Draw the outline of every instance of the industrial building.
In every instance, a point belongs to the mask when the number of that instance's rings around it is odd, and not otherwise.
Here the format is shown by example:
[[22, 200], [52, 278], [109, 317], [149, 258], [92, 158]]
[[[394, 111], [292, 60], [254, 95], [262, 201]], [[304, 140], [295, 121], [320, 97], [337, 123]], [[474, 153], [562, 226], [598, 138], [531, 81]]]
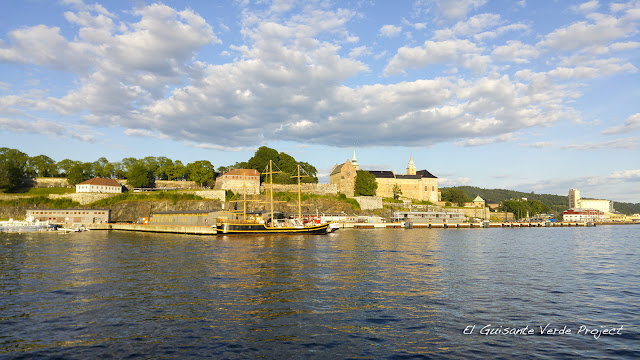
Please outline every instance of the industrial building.
[[77, 223], [81, 224], [100, 223], [106, 223], [110, 222], [111, 209], [26, 209], [26, 217], [41, 221], [49, 221], [56, 224], [64, 224]]
[[191, 226], [212, 226], [216, 224], [216, 219], [223, 214], [229, 214], [220, 210], [187, 210], [185, 211], [174, 211], [160, 212], [152, 214], [148, 220], [148, 225], [168, 225]]

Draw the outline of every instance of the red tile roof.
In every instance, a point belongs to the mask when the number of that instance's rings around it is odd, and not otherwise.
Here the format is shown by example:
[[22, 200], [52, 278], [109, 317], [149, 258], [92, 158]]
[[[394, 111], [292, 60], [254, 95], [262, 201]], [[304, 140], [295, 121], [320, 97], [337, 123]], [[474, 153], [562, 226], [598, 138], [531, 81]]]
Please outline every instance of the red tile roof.
[[242, 176], [253, 176], [258, 177], [261, 175], [260, 174], [257, 170], [253, 169], [233, 169], [222, 175], [225, 176], [229, 175]]
[[76, 185], [88, 185], [107, 186], [112, 186], [121, 187], [117, 180], [113, 179], [108, 179], [96, 177], [92, 179], [82, 182]]

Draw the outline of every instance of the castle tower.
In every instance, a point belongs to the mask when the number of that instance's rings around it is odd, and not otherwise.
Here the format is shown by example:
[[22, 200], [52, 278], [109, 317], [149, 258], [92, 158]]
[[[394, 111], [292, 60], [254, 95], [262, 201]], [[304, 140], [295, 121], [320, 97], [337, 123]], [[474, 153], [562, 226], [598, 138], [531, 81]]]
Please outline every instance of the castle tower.
[[416, 167], [411, 156], [408, 164], [406, 170], [406, 175], [416, 175], [416, 171], [417, 171]]
[[354, 166], [356, 170], [359, 170], [359, 165], [357, 161], [355, 150], [354, 148], [354, 150], [353, 157], [351, 161], [352, 165]]

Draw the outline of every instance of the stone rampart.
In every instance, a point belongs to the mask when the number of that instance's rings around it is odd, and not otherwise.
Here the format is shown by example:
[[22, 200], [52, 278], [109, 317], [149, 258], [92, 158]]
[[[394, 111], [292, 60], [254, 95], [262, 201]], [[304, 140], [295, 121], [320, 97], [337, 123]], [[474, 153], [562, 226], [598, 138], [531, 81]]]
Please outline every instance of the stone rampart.
[[155, 188], [160, 189], [170, 189], [174, 188], [179, 189], [197, 189], [201, 188], [196, 182], [192, 181], [180, 181], [160, 180], [155, 180]]
[[67, 178], [45, 177], [37, 177], [33, 179], [33, 183], [35, 188], [62, 188], [70, 186], [67, 181]]
[[366, 196], [361, 196], [353, 198], [359, 203], [361, 210], [367, 210], [382, 209], [383, 207], [382, 202], [382, 198], [380, 197]]
[[206, 199], [219, 200], [223, 202], [225, 201], [225, 194], [226, 194], [225, 190], [199, 190], [195, 191], [179, 191], [179, 193], [187, 194], [191, 194], [202, 197], [202, 198]]
[[[338, 191], [337, 189], [337, 185], [333, 184], [319, 184], [305, 183], [301, 185], [301, 191], [304, 193], [310, 193], [320, 195], [337, 195]], [[273, 184], [274, 192], [298, 192], [298, 184]], [[265, 186], [264, 183], [261, 187], [261, 191], [265, 191]]]
[[70, 199], [79, 203], [83, 205], [89, 204], [99, 200], [119, 195], [118, 193], [73, 193], [71, 194], [50, 194], [48, 197], [52, 199]]

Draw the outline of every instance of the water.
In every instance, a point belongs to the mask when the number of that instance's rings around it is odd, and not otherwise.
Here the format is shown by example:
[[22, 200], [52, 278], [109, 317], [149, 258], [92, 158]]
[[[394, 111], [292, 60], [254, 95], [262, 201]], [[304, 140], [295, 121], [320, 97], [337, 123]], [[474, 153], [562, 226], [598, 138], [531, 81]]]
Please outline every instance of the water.
[[[367, 358], [414, 359], [510, 358], [517, 357], [545, 359], [579, 357], [586, 359], [640, 357], [640, 273], [639, 226], [602, 226], [594, 228], [353, 230], [342, 230], [326, 236], [215, 237], [95, 231], [62, 235], [48, 233], [0, 234], [0, 358], [151, 358], [172, 359], [195, 358]], [[534, 329], [534, 335], [480, 334], [486, 326], [502, 331]], [[596, 330], [612, 329], [614, 335], [578, 334], [581, 325]], [[548, 329], [571, 330], [570, 334], [540, 335], [540, 325]]]

